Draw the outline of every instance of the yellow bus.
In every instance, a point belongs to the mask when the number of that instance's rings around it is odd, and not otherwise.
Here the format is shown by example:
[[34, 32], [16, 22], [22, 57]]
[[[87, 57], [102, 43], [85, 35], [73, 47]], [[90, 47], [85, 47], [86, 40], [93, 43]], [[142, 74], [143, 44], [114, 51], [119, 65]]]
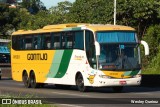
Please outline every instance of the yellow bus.
[[123, 87], [125, 86], [140, 85], [141, 81], [141, 67], [140, 50], [139, 45], [143, 44], [145, 48], [145, 54], [148, 55], [149, 53], [149, 48], [146, 42], [144, 41], [139, 42], [136, 33], [135, 29], [127, 26], [113, 25], [87, 24], [83, 23], [73, 23], [69, 24], [64, 24], [50, 25], [46, 26], [41, 29], [33, 30], [18, 30], [12, 34], [11, 60], [12, 68], [12, 76], [13, 80], [20, 81], [24, 82], [25, 87], [30, 88], [34, 88], [42, 86], [46, 83], [51, 83], [57, 86], [63, 85], [64, 86], [77, 86], [78, 90], [82, 92], [87, 90], [87, 87], [112, 87], [114, 91], [118, 92], [122, 91]]

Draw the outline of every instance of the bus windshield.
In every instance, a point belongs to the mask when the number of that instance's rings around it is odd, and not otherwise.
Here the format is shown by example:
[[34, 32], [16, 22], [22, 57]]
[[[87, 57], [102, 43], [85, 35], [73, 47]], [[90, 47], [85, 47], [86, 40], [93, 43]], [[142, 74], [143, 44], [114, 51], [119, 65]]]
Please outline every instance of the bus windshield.
[[99, 69], [108, 70], [122, 70], [126, 71], [131, 70], [139, 70], [140, 68], [139, 54], [138, 47], [138, 43], [136, 43], [135, 34], [132, 32], [109, 32], [109, 35], [108, 32], [99, 32], [102, 34], [97, 33], [97, 40], [100, 44], [100, 50], [101, 50], [99, 58]]

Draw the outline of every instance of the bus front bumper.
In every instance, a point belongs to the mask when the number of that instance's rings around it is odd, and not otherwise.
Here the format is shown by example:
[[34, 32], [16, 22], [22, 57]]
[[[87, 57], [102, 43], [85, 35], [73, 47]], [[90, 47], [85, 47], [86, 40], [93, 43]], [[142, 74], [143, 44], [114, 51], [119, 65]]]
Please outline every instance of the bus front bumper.
[[109, 86], [107, 87], [114, 86], [134, 86], [142, 84], [141, 83], [141, 77], [135, 77], [137, 78], [133, 78], [119, 79], [108, 79], [102, 78], [96, 79], [95, 84], [94, 85], [98, 87], [104, 87]]

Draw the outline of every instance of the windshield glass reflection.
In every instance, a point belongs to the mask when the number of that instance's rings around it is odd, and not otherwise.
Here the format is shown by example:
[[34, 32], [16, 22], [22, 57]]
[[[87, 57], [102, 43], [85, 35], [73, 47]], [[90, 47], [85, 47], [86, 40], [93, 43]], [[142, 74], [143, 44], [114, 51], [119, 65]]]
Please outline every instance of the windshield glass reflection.
[[100, 44], [101, 52], [99, 59], [99, 65], [100, 69], [113, 70], [135, 70], [140, 69], [139, 59], [138, 50], [138, 44]]

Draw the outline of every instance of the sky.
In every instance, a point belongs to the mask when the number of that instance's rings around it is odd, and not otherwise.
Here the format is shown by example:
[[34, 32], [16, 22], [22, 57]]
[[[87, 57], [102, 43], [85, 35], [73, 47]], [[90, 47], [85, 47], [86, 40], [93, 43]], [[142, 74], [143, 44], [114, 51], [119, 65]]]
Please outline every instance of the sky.
[[[57, 6], [57, 3], [60, 2], [67, 1], [65, 0], [41, 0], [39, 1], [43, 2], [47, 9], [48, 9], [53, 6]], [[72, 3], [76, 0], [66, 0], [69, 1]]]

